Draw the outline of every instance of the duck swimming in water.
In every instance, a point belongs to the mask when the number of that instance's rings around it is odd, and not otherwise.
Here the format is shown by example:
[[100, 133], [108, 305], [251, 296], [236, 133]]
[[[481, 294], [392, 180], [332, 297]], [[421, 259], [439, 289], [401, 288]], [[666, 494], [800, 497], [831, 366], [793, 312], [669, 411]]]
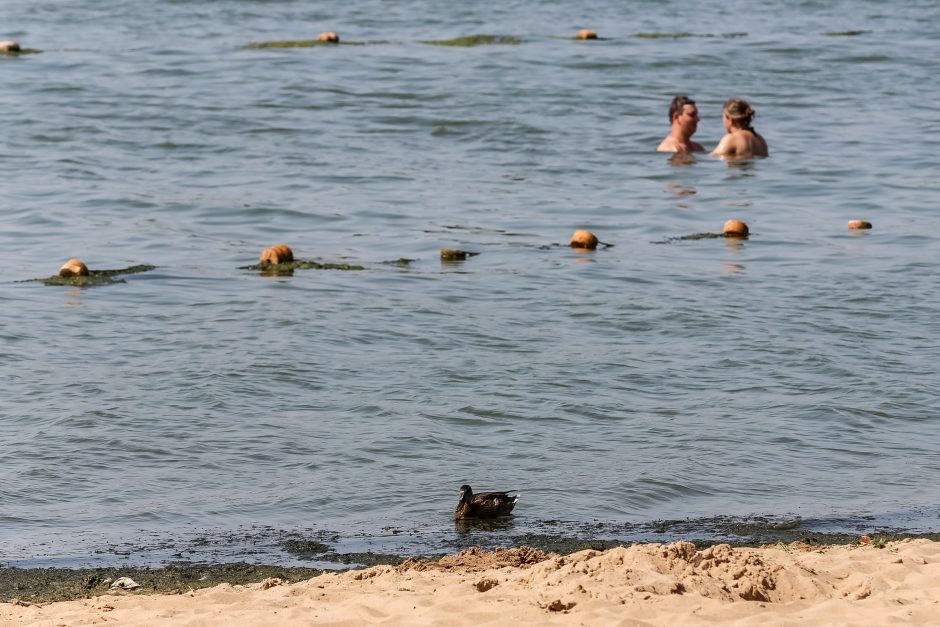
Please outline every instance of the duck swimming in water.
[[511, 513], [519, 496], [510, 494], [506, 492], [486, 492], [474, 494], [469, 484], [460, 487], [460, 498], [453, 517], [458, 520], [470, 518], [491, 518], [508, 515]]

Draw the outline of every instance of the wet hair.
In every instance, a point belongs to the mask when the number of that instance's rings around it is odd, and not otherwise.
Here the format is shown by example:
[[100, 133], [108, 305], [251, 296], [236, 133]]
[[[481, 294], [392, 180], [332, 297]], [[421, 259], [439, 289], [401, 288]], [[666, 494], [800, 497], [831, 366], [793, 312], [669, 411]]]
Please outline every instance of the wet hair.
[[750, 129], [753, 117], [755, 116], [755, 112], [750, 106], [746, 100], [738, 98], [731, 98], [724, 104], [723, 111], [737, 128]]
[[669, 110], [669, 122], [672, 123], [676, 115], [683, 112], [685, 104], [695, 106], [695, 101], [684, 95], [678, 95], [672, 101]]

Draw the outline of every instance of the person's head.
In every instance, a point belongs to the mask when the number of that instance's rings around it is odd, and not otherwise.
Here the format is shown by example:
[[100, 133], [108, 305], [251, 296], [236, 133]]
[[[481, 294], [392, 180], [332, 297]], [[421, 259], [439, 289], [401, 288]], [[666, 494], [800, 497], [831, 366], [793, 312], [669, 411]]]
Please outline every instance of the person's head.
[[686, 132], [689, 137], [696, 131], [699, 118], [698, 111], [695, 101], [684, 95], [674, 97], [669, 109], [669, 115], [670, 123], [674, 125], [679, 125]]
[[755, 112], [750, 106], [746, 100], [738, 98], [732, 98], [725, 103], [723, 109], [723, 117], [726, 128], [733, 127], [746, 129], [751, 127], [752, 122]]

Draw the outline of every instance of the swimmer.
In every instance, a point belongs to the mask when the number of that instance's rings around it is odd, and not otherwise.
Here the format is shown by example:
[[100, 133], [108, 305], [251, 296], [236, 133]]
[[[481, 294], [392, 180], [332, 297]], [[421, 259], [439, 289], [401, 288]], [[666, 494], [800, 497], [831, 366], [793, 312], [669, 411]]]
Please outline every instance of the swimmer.
[[755, 113], [746, 100], [733, 98], [727, 101], [723, 108], [723, 122], [727, 132], [713, 152], [712, 155], [737, 159], [746, 159], [754, 157], [768, 157], [768, 151], [767, 144], [763, 137], [752, 128], [752, 120]]
[[694, 101], [684, 95], [674, 97], [669, 109], [669, 117], [672, 127], [668, 136], [662, 141], [657, 150], [661, 152], [687, 153], [696, 152], [704, 152], [705, 148], [700, 144], [691, 140], [692, 135], [696, 132], [699, 119], [698, 110]]

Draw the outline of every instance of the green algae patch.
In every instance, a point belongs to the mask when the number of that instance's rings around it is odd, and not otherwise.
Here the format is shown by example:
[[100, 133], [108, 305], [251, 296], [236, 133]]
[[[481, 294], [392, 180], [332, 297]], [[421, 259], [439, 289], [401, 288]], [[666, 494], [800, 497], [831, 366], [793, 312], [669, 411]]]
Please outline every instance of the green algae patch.
[[483, 45], [517, 45], [523, 42], [521, 38], [514, 36], [506, 36], [479, 34], [444, 40], [424, 40], [419, 43], [430, 45], [454, 47], [471, 47]]
[[669, 33], [647, 32], [645, 33], [636, 33], [633, 38], [644, 39], [675, 39], [696, 37], [691, 33]]
[[407, 267], [416, 261], [415, 259], [405, 258], [398, 258], [400, 259], [384, 261], [383, 264], [387, 265], [391, 265], [403, 267]]
[[281, 546], [287, 552], [299, 558], [306, 559], [317, 558], [331, 550], [330, 546], [318, 541], [306, 538], [292, 538], [283, 542]]
[[90, 270], [88, 275], [63, 277], [56, 275], [44, 278], [29, 279], [21, 282], [41, 282], [46, 285], [61, 286], [86, 287], [109, 285], [126, 282], [120, 276], [145, 272], [155, 269], [156, 265], [140, 264], [120, 269]]
[[324, 573], [319, 569], [300, 567], [282, 567], [236, 563], [215, 565], [190, 564], [172, 565], [160, 569], [138, 568], [104, 568], [82, 569], [46, 568], [0, 568], [0, 602], [9, 602], [15, 599], [29, 603], [44, 603], [87, 598], [110, 593], [110, 584], [122, 577], [130, 577], [141, 587], [129, 594], [179, 594], [188, 592], [192, 589], [206, 588], [225, 583], [240, 585], [259, 582], [272, 577], [290, 583], [304, 581]]
[[[336, 42], [309, 40], [287, 40], [285, 41], [273, 41], [249, 43], [244, 46], [245, 49], [298, 48], [309, 48], [323, 46], [360, 46], [365, 45], [369, 42], [352, 42], [342, 41]], [[379, 42], [370, 42], [373, 43], [381, 43]]]
[[633, 35], [634, 38], [643, 39], [672, 39], [695, 38], [736, 38], [745, 37], [749, 34], [745, 32], [736, 32], [717, 34], [699, 34], [683, 32], [672, 33], [656, 32], [641, 32]]
[[18, 50], [10, 50], [0, 51], [0, 57], [17, 57], [25, 55], [38, 54], [44, 52], [39, 49], [20, 49]]
[[346, 566], [365, 567], [370, 567], [380, 565], [387, 565], [396, 566], [404, 562], [407, 559], [401, 555], [378, 553], [370, 551], [363, 552], [343, 553], [329, 552], [316, 557], [320, 561], [326, 561]]
[[708, 239], [747, 239], [747, 236], [719, 233], [696, 233], [694, 234], [667, 238], [663, 240], [651, 242], [655, 244], [664, 244], [671, 243], [675, 241], [701, 240]]
[[340, 263], [325, 263], [308, 260], [297, 260], [280, 264], [262, 263], [245, 266], [238, 268], [245, 270], [260, 271], [263, 275], [270, 276], [291, 276], [295, 270], [306, 270], [310, 269], [319, 270], [327, 270], [358, 271], [365, 270], [364, 266], [354, 264]]
[[858, 36], [870, 33], [872, 31], [862, 30], [850, 30], [846, 31], [833, 31], [824, 33], [825, 36], [834, 37], [849, 37]]

